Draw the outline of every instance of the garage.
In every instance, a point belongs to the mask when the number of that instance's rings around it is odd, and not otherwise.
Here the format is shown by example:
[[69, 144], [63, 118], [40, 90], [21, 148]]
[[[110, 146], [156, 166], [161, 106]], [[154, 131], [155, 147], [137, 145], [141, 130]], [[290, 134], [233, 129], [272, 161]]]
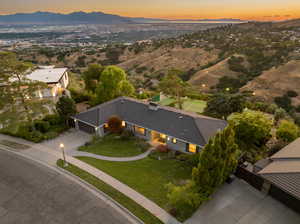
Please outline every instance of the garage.
[[78, 120], [77, 123], [78, 121], [78, 128], [81, 132], [82, 131], [86, 132], [90, 134], [95, 134], [95, 127], [83, 122]]

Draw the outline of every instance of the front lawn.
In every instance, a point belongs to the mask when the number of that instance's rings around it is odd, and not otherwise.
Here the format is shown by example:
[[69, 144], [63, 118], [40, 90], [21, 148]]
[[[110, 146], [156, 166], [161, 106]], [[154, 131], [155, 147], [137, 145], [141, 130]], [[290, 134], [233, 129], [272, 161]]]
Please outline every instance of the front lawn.
[[149, 148], [148, 144], [144, 141], [143, 140], [132, 137], [127, 139], [125, 139], [119, 136], [111, 134], [110, 134], [101, 138], [97, 138], [95, 139], [90, 143], [89, 143], [85, 146], [80, 147], [79, 150], [82, 151], [91, 153], [104, 156], [115, 157], [131, 157], [136, 156], [144, 152]]
[[162, 222], [147, 210], [125, 195], [120, 192], [116, 189], [109, 185], [92, 175], [74, 165], [70, 164], [66, 167], [63, 167], [63, 161], [58, 159], [57, 164], [57, 165], [62, 168], [67, 170], [95, 187], [110, 197], [122, 205], [139, 218], [146, 224], [162, 224]]
[[171, 182], [176, 184], [181, 183], [186, 180], [190, 178], [191, 174], [191, 168], [184, 165], [182, 161], [179, 161], [174, 159], [162, 160], [158, 160], [150, 158], [149, 157], [141, 160], [129, 162], [114, 162], [98, 160], [93, 158], [79, 157], [79, 159], [103, 171], [124, 183], [142, 194], [157, 204], [164, 209], [169, 210], [167, 205], [168, 201], [166, 196], [167, 192], [165, 185]]

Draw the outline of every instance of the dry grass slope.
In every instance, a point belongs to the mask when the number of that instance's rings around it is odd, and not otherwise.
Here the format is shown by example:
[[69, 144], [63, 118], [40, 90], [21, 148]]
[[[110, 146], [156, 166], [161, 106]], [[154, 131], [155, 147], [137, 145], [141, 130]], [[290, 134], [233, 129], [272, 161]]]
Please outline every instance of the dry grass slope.
[[240, 90], [248, 90], [255, 91], [256, 95], [261, 98], [268, 102], [272, 101], [274, 97], [283, 95], [289, 90], [293, 90], [297, 92], [299, 96], [293, 99], [293, 105], [300, 105], [300, 61], [294, 61], [296, 60], [288, 62], [288, 63], [277, 68], [273, 67], [273, 68], [267, 71], [263, 72], [263, 74], [253, 80], [246, 85]]

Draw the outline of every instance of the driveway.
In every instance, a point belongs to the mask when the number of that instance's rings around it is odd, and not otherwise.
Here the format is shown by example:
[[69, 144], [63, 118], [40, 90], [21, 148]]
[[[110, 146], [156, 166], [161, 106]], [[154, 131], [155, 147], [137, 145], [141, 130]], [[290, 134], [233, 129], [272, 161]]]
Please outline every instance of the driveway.
[[106, 201], [96, 196], [81, 185], [55, 170], [20, 157], [10, 152], [0, 151], [0, 224], [11, 224], [15, 223], [22, 224], [128, 224], [130, 223], [123, 213], [116, 208], [112, 206]]
[[210, 201], [202, 206], [185, 224], [300, 224], [300, 215], [276, 200], [263, 194], [240, 179], [236, 179], [232, 184], [226, 184], [214, 195]]
[[62, 142], [65, 146], [65, 148], [66, 152], [76, 149], [81, 146], [85, 144], [87, 142], [91, 141], [92, 137], [92, 135], [86, 133], [75, 129], [70, 129], [70, 130], [64, 133], [58, 137], [54, 139], [42, 142], [41, 144], [49, 148], [59, 149], [59, 146]]

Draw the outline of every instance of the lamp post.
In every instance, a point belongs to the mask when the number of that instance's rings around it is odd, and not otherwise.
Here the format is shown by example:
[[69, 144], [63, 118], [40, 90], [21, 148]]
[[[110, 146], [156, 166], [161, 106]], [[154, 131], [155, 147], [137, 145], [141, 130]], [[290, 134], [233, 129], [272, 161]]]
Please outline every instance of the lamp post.
[[60, 144], [60, 148], [62, 151], [63, 155], [63, 159], [64, 163], [63, 161], [63, 166], [66, 167], [68, 166], [68, 164], [66, 160], [65, 153], [64, 149], [65, 147], [63, 143]]

